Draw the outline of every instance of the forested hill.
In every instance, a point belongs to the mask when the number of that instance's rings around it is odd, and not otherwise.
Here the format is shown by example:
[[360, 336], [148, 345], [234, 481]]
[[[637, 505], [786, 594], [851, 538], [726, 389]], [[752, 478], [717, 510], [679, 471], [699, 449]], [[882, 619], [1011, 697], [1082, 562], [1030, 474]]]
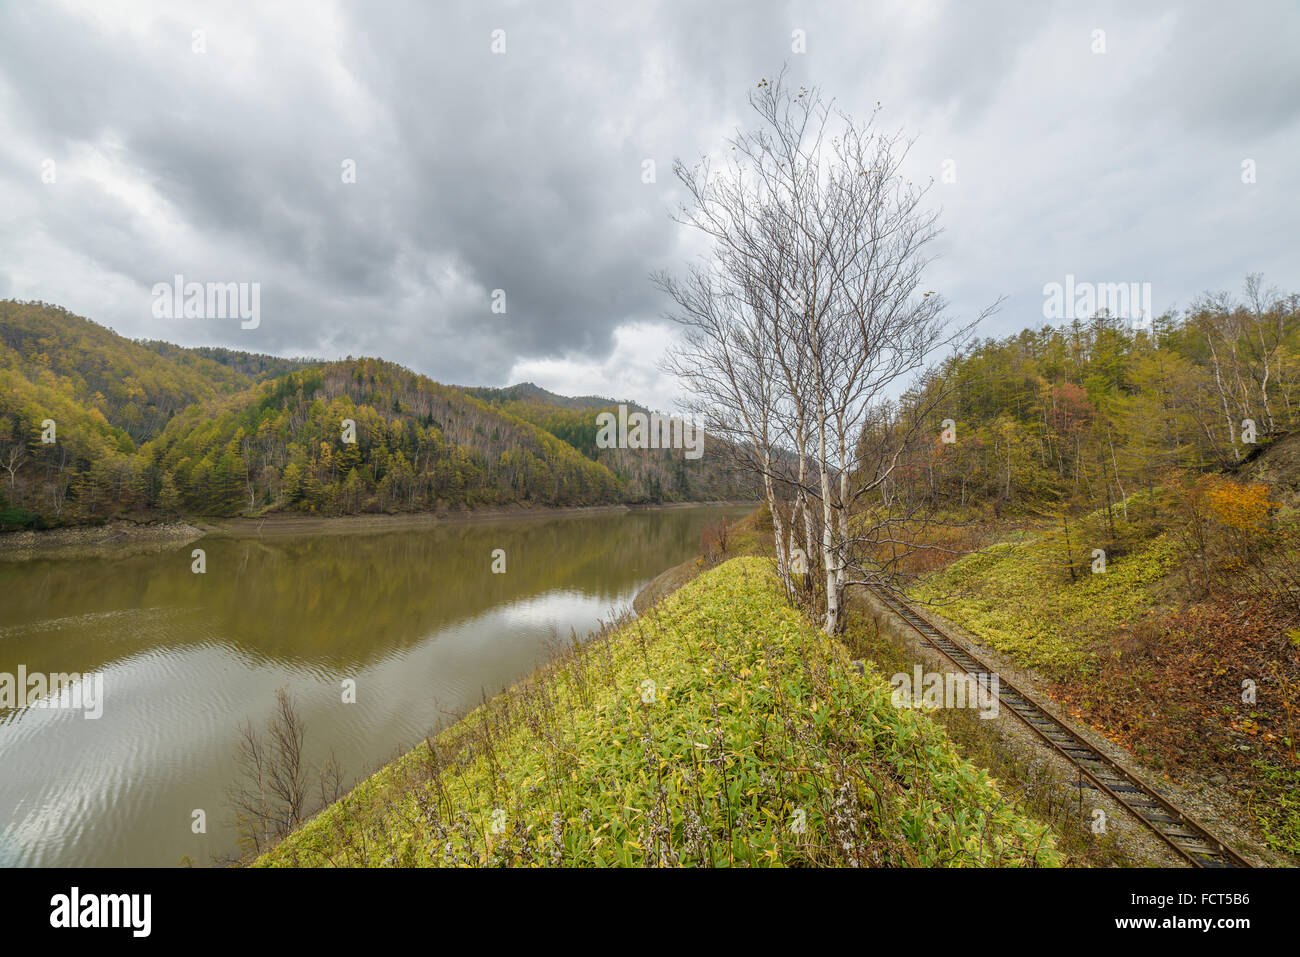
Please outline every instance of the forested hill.
[[618, 417], [620, 404], [629, 412], [650, 413], [649, 409], [635, 402], [613, 400], [594, 396], [572, 397], [558, 396], [531, 383], [523, 383], [503, 389], [478, 388], [469, 391], [503, 413], [534, 424], [563, 440], [588, 458], [603, 465], [623, 482], [632, 498], [654, 500], [758, 498], [757, 480], [737, 475], [730, 466], [738, 457], [719, 442], [710, 440], [713, 452], [693, 461], [683, 457], [680, 451], [667, 449], [598, 448], [596, 416], [606, 412]]
[[516, 402], [556, 407], [569, 410], [596, 410], [618, 405], [619, 401], [593, 395], [572, 397], [560, 395], [540, 387], [530, 381], [503, 388], [479, 387], [464, 388], [467, 393], [492, 404]]
[[[613, 475], [546, 431], [493, 409], [459, 391], [378, 359], [335, 362], [288, 374], [260, 385], [235, 406], [215, 413], [211, 406], [196, 407], [176, 418], [148, 450], [162, 474], [161, 498], [169, 508], [220, 514], [272, 505], [329, 513], [426, 509], [446, 505], [493, 505], [518, 502], [546, 505], [588, 505], [620, 501], [620, 486]], [[350, 427], [356, 441], [344, 439]]]
[[1257, 277], [1249, 277], [1245, 302], [1223, 294], [1201, 299], [1184, 315], [1165, 315], [1140, 330], [1107, 314], [979, 342], [902, 401], [925, 408], [936, 390], [947, 394], [934, 405], [932, 434], [938, 436], [944, 419], [952, 422], [951, 442], [930, 445], [925, 460], [908, 465], [949, 502], [1013, 511], [1039, 511], [1071, 506], [1086, 511], [1118, 505], [1135, 492], [1150, 491], [1174, 469], [1234, 469], [1280, 435], [1300, 429], [1300, 296], [1259, 290]]
[[7, 383], [4, 391], [11, 401], [15, 392], [28, 392], [27, 384], [78, 406], [80, 414], [102, 417], [105, 424], [124, 431], [135, 444], [157, 435], [173, 414], [191, 405], [247, 388], [251, 383], [247, 376], [192, 351], [171, 346], [176, 352], [167, 355], [122, 337], [104, 327], [50, 304], [0, 301], [0, 374], [19, 378]]
[[[127, 340], [110, 330], [49, 304], [0, 301], [0, 478], [4, 491], [0, 528], [95, 522], [114, 517], [218, 516], [290, 511], [328, 515], [510, 505], [561, 506], [745, 498], [753, 493], [710, 457], [687, 461], [680, 450], [622, 451], [603, 464], [594, 453], [595, 413], [548, 404], [539, 388], [528, 389], [527, 416], [514, 415], [514, 403], [491, 403], [378, 358], [322, 362]], [[566, 415], [548, 423], [547, 409]]]
[[166, 357], [183, 359], [187, 356], [196, 356], [216, 362], [258, 382], [311, 366], [322, 364], [322, 360], [307, 358], [284, 358], [217, 347], [183, 347], [159, 340], [141, 340], [139, 344]]

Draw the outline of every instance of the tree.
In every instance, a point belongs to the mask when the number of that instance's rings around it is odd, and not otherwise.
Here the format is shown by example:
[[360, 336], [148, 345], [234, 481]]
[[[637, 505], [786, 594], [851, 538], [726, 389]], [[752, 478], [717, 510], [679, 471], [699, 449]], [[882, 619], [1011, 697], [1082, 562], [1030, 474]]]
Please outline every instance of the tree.
[[[917, 445], [940, 390], [929, 394], [930, 407], [913, 408], [884, 427], [877, 415], [899, 380], [923, 371], [935, 351], [960, 341], [970, 327], [950, 328], [942, 298], [922, 286], [928, 246], [937, 234], [935, 215], [921, 208], [927, 189], [910, 184], [901, 170], [910, 143], [838, 112], [814, 89], [789, 89], [784, 71], [749, 94], [758, 127], [729, 139], [729, 160], [717, 170], [707, 159], [690, 169], [679, 162], [674, 167], [691, 200], [677, 220], [703, 234], [711, 244], [711, 258], [688, 268], [684, 279], [657, 273], [656, 280], [676, 305], [673, 317], [684, 326], [683, 345], [671, 354], [668, 366], [693, 392], [692, 411], [747, 452], [747, 466], [760, 475], [773, 522], [778, 572], [791, 586], [781, 496], [792, 494], [809, 530], [813, 522], [809, 501], [820, 505], [821, 560], [825, 581], [824, 631], [839, 631], [844, 588], [851, 584], [890, 584], [898, 556], [912, 517], [881, 508], [881, 494], [906, 451]], [[893, 500], [909, 511], [919, 503], [909, 498]]]
[[165, 511], [174, 514], [180, 509], [180, 497], [175, 484], [175, 479], [172, 472], [165, 472], [162, 478], [158, 501], [159, 507]]
[[0, 466], [6, 470], [9, 476], [9, 505], [13, 507], [19, 505], [16, 488], [17, 474], [29, 457], [21, 428], [12, 417], [2, 417], [0, 421]]

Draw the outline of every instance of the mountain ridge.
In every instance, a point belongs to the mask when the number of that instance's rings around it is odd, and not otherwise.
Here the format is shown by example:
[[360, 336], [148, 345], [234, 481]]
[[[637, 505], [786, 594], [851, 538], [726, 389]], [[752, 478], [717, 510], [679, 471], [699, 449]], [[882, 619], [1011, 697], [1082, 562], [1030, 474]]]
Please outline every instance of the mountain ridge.
[[615, 403], [599, 396], [565, 397], [526, 382], [502, 389], [447, 386], [384, 358], [289, 359], [215, 347], [183, 347], [157, 340], [135, 341], [55, 305], [0, 300], [0, 475], [7, 496], [0, 529], [93, 523], [121, 517], [261, 515], [279, 511], [324, 515], [411, 512], [510, 505], [569, 506], [699, 501], [751, 498], [753, 493], [722, 464], [685, 460], [681, 450], [596, 449], [596, 410]]

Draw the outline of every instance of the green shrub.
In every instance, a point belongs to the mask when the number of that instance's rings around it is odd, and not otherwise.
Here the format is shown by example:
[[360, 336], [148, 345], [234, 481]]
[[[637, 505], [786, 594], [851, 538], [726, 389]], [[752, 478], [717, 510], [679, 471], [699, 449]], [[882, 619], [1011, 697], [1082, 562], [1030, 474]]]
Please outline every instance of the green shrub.
[[42, 517], [38, 513], [22, 508], [12, 507], [0, 511], [0, 531], [31, 529], [39, 529], [45, 527]]

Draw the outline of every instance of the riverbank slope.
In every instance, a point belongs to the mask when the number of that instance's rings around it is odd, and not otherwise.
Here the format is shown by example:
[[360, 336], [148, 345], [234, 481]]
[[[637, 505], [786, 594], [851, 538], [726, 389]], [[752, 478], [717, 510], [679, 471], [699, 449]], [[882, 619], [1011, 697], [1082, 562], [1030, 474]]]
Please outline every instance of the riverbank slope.
[[891, 706], [888, 680], [870, 666], [861, 674], [840, 643], [826, 639], [787, 603], [765, 560], [739, 557], [707, 572], [663, 600], [650, 613], [597, 636], [472, 712], [433, 739], [383, 769], [293, 833], [256, 863], [265, 866], [388, 865], [876, 865], [1055, 865], [1059, 858], [1047, 829], [1022, 815], [986, 774], [960, 758], [937, 725], [922, 714]]
[[0, 532], [0, 560], [59, 559], [142, 552], [185, 544], [208, 535], [242, 537], [253, 536], [294, 536], [397, 531], [478, 522], [587, 516], [654, 510], [678, 510], [715, 507], [749, 507], [753, 502], [721, 501], [635, 505], [623, 504], [567, 507], [515, 506], [412, 513], [317, 516], [283, 512], [257, 517], [195, 518], [165, 522], [138, 522], [118, 520], [99, 525], [68, 526], [48, 529]]

